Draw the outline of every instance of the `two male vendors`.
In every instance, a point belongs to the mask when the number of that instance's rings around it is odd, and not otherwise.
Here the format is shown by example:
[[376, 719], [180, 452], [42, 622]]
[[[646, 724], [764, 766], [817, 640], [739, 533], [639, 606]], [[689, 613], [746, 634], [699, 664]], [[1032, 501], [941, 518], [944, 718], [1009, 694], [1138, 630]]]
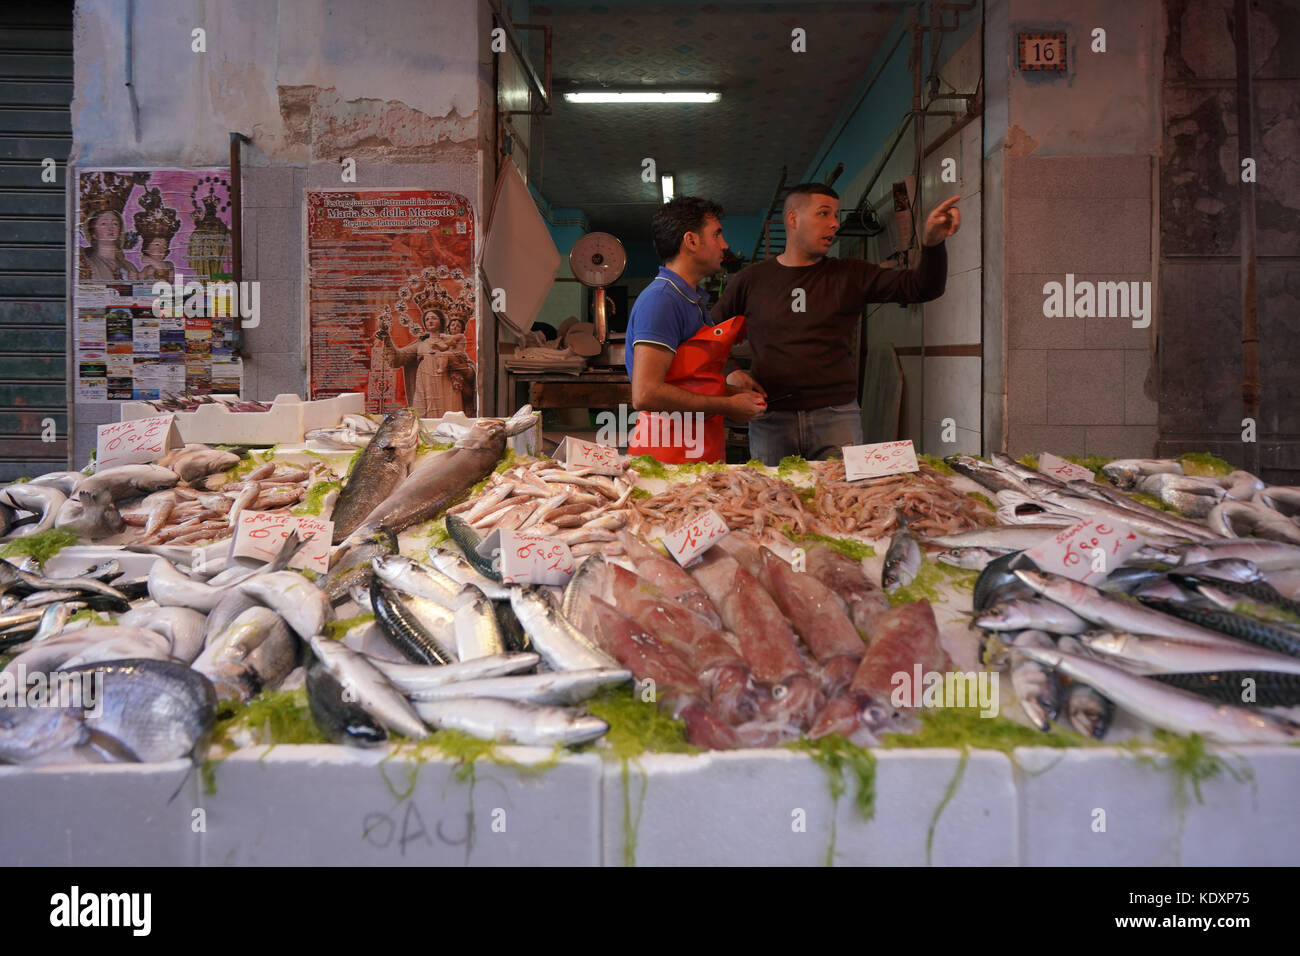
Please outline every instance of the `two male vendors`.
[[[726, 249], [718, 204], [697, 197], [679, 197], [663, 205], [652, 218], [652, 239], [662, 264], [655, 279], [636, 299], [628, 320], [626, 361], [635, 408], [640, 412], [628, 449], [630, 455], [649, 454], [665, 463], [725, 462], [725, 418], [749, 424], [750, 456], [772, 466], [791, 454], [814, 460], [838, 453], [841, 446], [863, 443], [857, 357], [848, 347], [866, 304], [875, 302], [924, 303], [943, 295], [948, 268], [944, 241], [959, 230], [958, 197], [940, 203], [925, 220], [919, 264], [911, 270], [886, 269], [859, 259], [839, 259], [827, 255], [839, 227], [837, 194], [828, 186], [807, 182], [791, 189], [783, 208], [788, 243], [781, 254], [745, 268], [729, 281], [711, 311], [701, 281], [720, 271]], [[732, 347], [749, 334], [753, 357], [752, 370], [726, 370]], [[702, 431], [691, 426], [703, 417]]]

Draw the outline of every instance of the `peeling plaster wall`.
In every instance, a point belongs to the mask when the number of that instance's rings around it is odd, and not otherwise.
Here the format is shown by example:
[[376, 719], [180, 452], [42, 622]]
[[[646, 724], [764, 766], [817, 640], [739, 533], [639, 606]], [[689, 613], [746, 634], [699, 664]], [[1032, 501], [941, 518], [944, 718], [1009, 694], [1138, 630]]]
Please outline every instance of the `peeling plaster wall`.
[[[72, 106], [73, 144], [70, 163], [81, 166], [227, 166], [230, 131], [243, 132], [254, 141], [244, 147], [244, 279], [263, 282], [261, 326], [245, 335], [245, 396], [266, 399], [284, 391], [306, 395], [304, 317], [302, 311], [302, 194], [306, 187], [341, 186], [338, 163], [344, 155], [357, 160], [357, 187], [399, 185], [459, 191], [476, 205], [480, 238], [496, 168], [483, 168], [493, 140], [492, 57], [489, 47], [490, 7], [480, 0], [135, 0], [132, 38], [139, 135], [125, 84], [127, 0], [78, 0], [74, 30], [75, 94]], [[85, 461], [97, 424], [117, 419], [117, 403], [75, 407], [74, 461]], [[205, 30], [206, 52], [192, 51], [194, 28]]]

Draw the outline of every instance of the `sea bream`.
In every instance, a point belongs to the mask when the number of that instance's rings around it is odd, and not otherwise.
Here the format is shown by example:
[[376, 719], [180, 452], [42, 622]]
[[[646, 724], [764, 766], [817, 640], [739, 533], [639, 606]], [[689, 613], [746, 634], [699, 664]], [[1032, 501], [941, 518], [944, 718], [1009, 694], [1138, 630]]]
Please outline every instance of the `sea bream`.
[[333, 544], [339, 544], [349, 537], [375, 509], [391, 494], [410, 472], [418, 442], [418, 418], [411, 408], [403, 408], [385, 418], [375, 435], [366, 446], [344, 485], [334, 510]]

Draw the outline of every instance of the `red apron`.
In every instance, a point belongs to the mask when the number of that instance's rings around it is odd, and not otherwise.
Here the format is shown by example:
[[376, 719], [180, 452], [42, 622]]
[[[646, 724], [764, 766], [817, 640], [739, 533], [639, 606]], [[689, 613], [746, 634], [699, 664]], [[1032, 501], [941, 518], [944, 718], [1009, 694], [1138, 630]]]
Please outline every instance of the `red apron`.
[[[642, 412], [639, 416], [628, 449], [629, 456], [647, 454], [667, 464], [702, 462], [713, 463], [725, 461], [725, 427], [723, 414], [704, 418], [703, 433], [699, 435], [694, 412]], [[665, 382], [699, 395], [722, 396], [728, 394], [723, 367], [735, 343], [744, 337], [745, 316], [737, 316], [715, 325], [707, 325], [679, 346], [665, 376]]]

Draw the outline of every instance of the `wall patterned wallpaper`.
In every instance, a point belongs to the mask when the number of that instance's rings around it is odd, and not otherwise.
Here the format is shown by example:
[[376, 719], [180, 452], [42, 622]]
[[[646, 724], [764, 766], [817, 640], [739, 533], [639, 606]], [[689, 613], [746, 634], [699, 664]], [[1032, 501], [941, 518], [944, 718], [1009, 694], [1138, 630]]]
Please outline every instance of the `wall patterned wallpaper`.
[[[554, 114], [542, 120], [544, 146], [540, 189], [553, 204], [585, 208], [593, 228], [610, 231], [626, 239], [648, 238], [648, 220], [659, 200], [659, 185], [641, 181], [642, 159], [654, 157], [658, 171], [675, 173], [678, 194], [704, 195], [721, 203], [729, 215], [757, 216], [770, 199], [783, 164], [794, 178], [802, 173], [863, 76], [886, 35], [901, 14], [899, 5], [822, 2], [805, 4], [737, 3], [691, 5], [626, 3], [532, 5], [529, 23], [552, 25]], [[561, 97], [566, 90], [599, 88], [720, 89], [722, 101], [712, 104], [568, 104]], [[792, 30], [804, 29], [807, 53], [792, 52]], [[534, 63], [543, 63], [539, 33], [529, 30]], [[882, 117], [882, 124], [895, 124], [899, 117]]]

